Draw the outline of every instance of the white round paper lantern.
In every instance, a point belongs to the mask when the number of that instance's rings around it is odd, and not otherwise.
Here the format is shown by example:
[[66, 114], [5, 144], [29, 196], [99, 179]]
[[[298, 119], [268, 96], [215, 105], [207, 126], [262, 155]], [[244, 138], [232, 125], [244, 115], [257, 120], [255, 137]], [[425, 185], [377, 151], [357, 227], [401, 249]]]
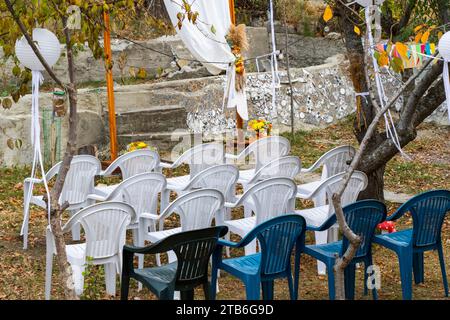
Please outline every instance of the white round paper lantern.
[[439, 52], [446, 61], [450, 61], [450, 31], [448, 32], [446, 32], [441, 38], [438, 45], [439, 51]]
[[[55, 34], [46, 29], [40, 28], [34, 28], [32, 34], [32, 38], [40, 52], [42, 56], [50, 67], [54, 65], [59, 59], [61, 52], [61, 46], [59, 41]], [[16, 55], [22, 65], [34, 71], [44, 71], [45, 69], [26, 40], [24, 36], [22, 38], [16, 41], [15, 49]]]
[[381, 5], [386, 0], [356, 0], [357, 3], [364, 7], [366, 7], [373, 4], [377, 5]]

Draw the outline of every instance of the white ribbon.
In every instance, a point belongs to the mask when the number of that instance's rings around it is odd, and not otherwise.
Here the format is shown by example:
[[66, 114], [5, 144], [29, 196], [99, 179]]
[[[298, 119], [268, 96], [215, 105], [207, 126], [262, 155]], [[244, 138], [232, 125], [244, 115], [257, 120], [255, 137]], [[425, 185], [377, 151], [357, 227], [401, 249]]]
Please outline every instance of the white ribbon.
[[278, 71], [278, 64], [277, 57], [276, 53], [277, 53], [275, 36], [274, 17], [273, 2], [274, 1], [270, 0], [270, 11], [269, 16], [271, 28], [271, 38], [272, 46], [271, 63], [272, 85], [271, 87], [272, 91], [272, 110], [276, 110], [276, 88], [280, 88], [281, 82]]
[[[29, 207], [31, 199], [33, 193], [34, 181], [36, 178], [36, 170], [40, 170], [47, 196], [47, 204], [48, 222], [50, 226], [50, 192], [49, 190], [43, 163], [43, 159], [41, 151], [40, 134], [41, 130], [39, 118], [39, 88], [43, 81], [43, 74], [39, 71], [32, 71], [32, 96], [31, 119], [31, 141], [33, 148], [33, 158], [30, 187], [26, 201], [26, 211], [29, 215]], [[23, 230], [24, 226], [22, 226], [22, 234]]]
[[[378, 6], [367, 6], [365, 9], [365, 14], [369, 44], [369, 53], [372, 57], [372, 59], [375, 75], [375, 80], [378, 93], [380, 101], [381, 108], [384, 108], [387, 102], [387, 98], [381, 78], [378, 63], [374, 55], [374, 40], [372, 32], [372, 22], [373, 18], [371, 13], [374, 9], [377, 13], [379, 9]], [[403, 157], [409, 160], [411, 159], [403, 150], [396, 130], [394, 120], [389, 109], [384, 115], [386, 129], [386, 133], [387, 137], [391, 139], [395, 146]]]
[[247, 99], [246, 95], [245, 88], [241, 91], [237, 91], [235, 86], [236, 68], [234, 62], [228, 66], [226, 73], [226, 83], [224, 91], [224, 95], [223, 99], [222, 110], [223, 111], [225, 107], [225, 101], [228, 108], [232, 108], [236, 107], [236, 110], [243, 120], [248, 120], [248, 116]]
[[450, 88], [449, 69], [449, 63], [450, 61], [444, 60], [444, 64], [443, 77], [444, 85], [445, 89], [446, 99], [448, 110], [448, 114], [449, 120], [450, 122]]

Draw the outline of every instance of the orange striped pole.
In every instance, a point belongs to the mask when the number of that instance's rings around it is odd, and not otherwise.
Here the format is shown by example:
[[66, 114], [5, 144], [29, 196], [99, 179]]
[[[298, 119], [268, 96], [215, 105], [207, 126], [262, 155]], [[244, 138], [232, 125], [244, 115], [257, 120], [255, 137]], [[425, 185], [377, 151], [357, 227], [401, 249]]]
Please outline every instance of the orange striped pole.
[[110, 37], [110, 19], [108, 11], [104, 11], [103, 15], [105, 27], [104, 32], [104, 47], [106, 59], [106, 73], [107, 95], [108, 102], [109, 120], [110, 146], [110, 152], [112, 161], [116, 159], [118, 154], [117, 149], [116, 123], [115, 112], [114, 89], [113, 77], [112, 70], [112, 55]]

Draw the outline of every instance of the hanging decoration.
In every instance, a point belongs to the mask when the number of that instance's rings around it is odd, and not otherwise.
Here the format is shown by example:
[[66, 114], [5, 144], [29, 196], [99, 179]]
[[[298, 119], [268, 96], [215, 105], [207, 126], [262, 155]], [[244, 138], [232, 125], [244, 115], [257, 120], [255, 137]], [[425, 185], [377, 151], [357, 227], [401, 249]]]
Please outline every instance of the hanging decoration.
[[236, 91], [243, 91], [245, 87], [245, 80], [246, 82], [245, 73], [245, 69], [243, 53], [247, 51], [249, 46], [246, 33], [245, 25], [243, 24], [236, 26], [232, 24], [225, 38], [230, 46], [232, 52], [236, 58], [234, 63], [236, 75], [235, 78], [235, 87]]
[[[376, 85], [380, 102], [381, 108], [384, 108], [388, 100], [385, 91], [381, 77], [379, 64], [376, 58], [375, 45], [375, 40], [372, 31], [372, 25], [375, 21], [375, 30], [381, 30], [380, 20], [376, 18], [380, 13], [379, 5], [384, 1], [378, 0], [375, 5], [369, 5], [369, 1], [362, 1], [357, 3], [361, 3], [368, 4], [365, 8], [365, 16], [368, 39], [369, 44], [368, 51], [372, 58]], [[402, 149], [391, 112], [388, 110], [384, 115], [386, 132], [387, 137], [391, 139], [395, 146], [403, 157], [407, 159], [411, 159]]]
[[441, 38], [438, 45], [439, 51], [444, 60], [444, 65], [443, 78], [446, 96], [446, 101], [448, 109], [448, 116], [450, 121], [450, 74], [449, 70], [450, 56], [450, 31], [444, 34]]
[[[43, 81], [43, 77], [42, 73], [45, 69], [29, 44], [26, 39], [23, 37], [17, 41], [15, 47], [15, 53], [21, 64], [32, 71], [32, 94], [31, 117], [31, 143], [33, 147], [33, 159], [29, 197], [29, 199], [25, 199], [25, 205], [29, 207], [34, 184], [36, 180], [36, 171], [40, 169], [47, 195], [48, 203], [50, 203], [50, 194], [45, 175], [41, 150], [40, 135], [41, 129], [39, 119], [39, 88]], [[49, 30], [41, 28], [35, 28], [32, 32], [32, 39], [47, 64], [51, 67], [58, 61], [61, 53], [61, 47], [58, 38]], [[50, 205], [47, 205], [49, 223], [50, 225]], [[24, 224], [21, 231], [21, 235], [23, 235], [24, 229]], [[29, 212], [28, 208], [24, 212]], [[24, 221], [28, 220], [26, 216]]]

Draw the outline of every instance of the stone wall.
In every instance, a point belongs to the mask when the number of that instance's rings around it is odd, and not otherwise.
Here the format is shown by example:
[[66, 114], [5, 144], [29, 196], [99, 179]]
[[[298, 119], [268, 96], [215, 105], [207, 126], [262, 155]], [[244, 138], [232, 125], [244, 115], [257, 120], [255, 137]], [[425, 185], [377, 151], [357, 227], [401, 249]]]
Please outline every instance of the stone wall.
[[[162, 128], [173, 128], [172, 119], [151, 118], [146, 119], [146, 114], [155, 118], [155, 113], [150, 111], [169, 109], [176, 113], [182, 107], [186, 115], [186, 124], [183, 129], [194, 133], [202, 132], [209, 135], [218, 134], [234, 127], [234, 109], [222, 111], [222, 100], [225, 81], [224, 76], [179, 80], [149, 84], [123, 86], [117, 85], [115, 89], [116, 105], [116, 115], [125, 127], [128, 121], [150, 122], [154, 119], [158, 119], [158, 125], [150, 126], [141, 125], [142, 130], [151, 131], [153, 126], [160, 136]], [[345, 72], [345, 62], [342, 55], [330, 59], [326, 65], [292, 70], [294, 85], [294, 94], [296, 101], [294, 106], [295, 124], [296, 129], [323, 126], [336, 121], [352, 112], [354, 108], [354, 96], [351, 85]], [[5, 166], [31, 164], [31, 148], [29, 137], [31, 96], [27, 95], [9, 110], [0, 109], [0, 165]], [[282, 84], [276, 91], [275, 105], [272, 107], [271, 73], [248, 73], [247, 94], [251, 118], [262, 117], [273, 121], [275, 129], [288, 130], [290, 121], [290, 98], [287, 94], [288, 89], [285, 72], [280, 72]], [[79, 104], [78, 145], [94, 144], [103, 145], [108, 143], [106, 89], [79, 89]], [[22, 148], [10, 150], [5, 143], [9, 138], [24, 140]], [[40, 103], [42, 108], [51, 106], [51, 94], [42, 92]], [[62, 132], [62, 148], [65, 148], [68, 125], [67, 116], [63, 119]], [[128, 125], [130, 132], [121, 131], [121, 135], [139, 134], [143, 135], [156, 132], [133, 132], [137, 125]], [[172, 132], [165, 132], [169, 138]], [[131, 113], [135, 113], [134, 119]]]

